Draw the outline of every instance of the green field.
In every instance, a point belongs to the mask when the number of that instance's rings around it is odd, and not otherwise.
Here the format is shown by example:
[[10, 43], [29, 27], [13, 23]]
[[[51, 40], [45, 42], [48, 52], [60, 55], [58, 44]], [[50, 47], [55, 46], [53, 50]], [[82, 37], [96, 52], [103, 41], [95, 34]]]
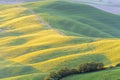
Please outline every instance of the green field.
[[[74, 3], [59, 1], [54, 1], [56, 2], [49, 1], [52, 3], [47, 2], [43, 2], [41, 6], [40, 4], [42, 3], [30, 3], [34, 5], [32, 6], [28, 6], [31, 4], [27, 4], [27, 7], [30, 7], [42, 17], [53, 27], [59, 29], [63, 31], [68, 31], [65, 33], [73, 33], [77, 35], [83, 35], [89, 37], [120, 37], [119, 26], [120, 26], [119, 21], [120, 20], [119, 16], [108, 13], [89, 6], [87, 5]], [[87, 30], [87, 34], [86, 32]]]
[[[25, 3], [17, 5], [6, 5], [0, 4], [0, 60], [0, 80], [44, 80], [44, 77], [48, 75], [51, 71], [57, 71], [65, 67], [74, 68], [78, 65], [82, 63], [91, 62], [103, 62], [106, 66], [115, 65], [120, 63], [120, 30], [120, 16], [112, 14], [102, 11], [90, 6], [84, 4], [80, 4], [67, 1], [50, 0], [41, 1], [35, 2]], [[106, 70], [102, 71], [78, 75], [74, 75], [63, 79], [64, 80], [79, 80], [77, 79], [83, 80], [95, 78], [92, 80], [116, 80], [120, 78], [119, 76], [120, 70], [118, 67], [113, 69]], [[103, 77], [100, 76], [103, 75]]]
[[67, 77], [61, 80], [89, 80], [87, 79], [94, 80], [119, 80], [120, 78], [119, 73], [120, 75], [120, 68], [116, 68], [114, 69], [110, 69], [98, 72], [88, 73], [87, 74], [75, 75], [68, 77]]

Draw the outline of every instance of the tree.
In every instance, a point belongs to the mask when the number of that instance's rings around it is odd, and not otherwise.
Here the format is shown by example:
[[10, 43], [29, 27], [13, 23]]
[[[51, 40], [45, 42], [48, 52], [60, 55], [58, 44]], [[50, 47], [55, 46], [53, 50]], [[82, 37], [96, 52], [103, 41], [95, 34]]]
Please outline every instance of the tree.
[[116, 65], [116, 67], [120, 67], [120, 63]]
[[80, 64], [79, 66], [77, 71], [77, 69], [63, 68], [61, 69], [57, 72], [52, 72], [43, 80], [60, 80], [61, 78], [75, 74], [85, 73], [86, 72], [90, 72], [94, 71], [101, 70], [103, 69], [104, 65], [103, 63], [99, 63], [91, 62], [92, 63], [88, 63]]
[[102, 63], [97, 63], [97, 70], [105, 69], [104, 68], [104, 64]]
[[46, 76], [44, 80], [59, 80], [60, 75], [55, 72], [51, 72], [47, 77]]
[[70, 69], [66, 68], [64, 68], [60, 70], [56, 73], [58, 74], [62, 77], [64, 77], [70, 74]]
[[91, 62], [92, 63], [88, 63], [80, 64], [78, 67], [78, 71], [81, 72], [89, 72], [103, 69], [104, 65], [103, 63], [99, 63]]

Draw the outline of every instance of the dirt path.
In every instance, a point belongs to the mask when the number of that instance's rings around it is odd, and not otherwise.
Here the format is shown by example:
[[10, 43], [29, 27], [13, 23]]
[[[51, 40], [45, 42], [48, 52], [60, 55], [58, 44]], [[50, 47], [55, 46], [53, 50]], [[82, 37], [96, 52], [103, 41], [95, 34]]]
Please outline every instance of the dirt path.
[[[27, 8], [31, 13], [35, 15], [38, 20], [42, 23], [49, 29], [53, 29], [51, 26], [52, 25], [50, 25], [41, 18], [36, 12], [31, 9]], [[64, 36], [64, 34], [58, 30], [56, 29], [54, 29], [55, 31], [56, 32], [61, 35]]]
[[30, 12], [35, 15], [37, 19], [47, 27], [47, 28], [52, 29], [52, 27], [41, 18], [36, 12], [31, 9], [27, 8], [29, 12]]
[[[32, 14], [36, 16], [36, 17], [43, 25], [49, 29], [52, 29], [57, 33], [63, 36], [64, 36], [64, 33], [63, 33], [58, 30], [51, 27], [51, 25], [50, 25], [41, 18], [40, 15], [39, 15], [33, 10], [29, 8], [27, 8], [28, 11], [32, 13]], [[25, 8], [27, 7], [17, 6], [19, 8]]]
[[3, 32], [2, 28], [1, 30], [0, 28], [0, 32]]

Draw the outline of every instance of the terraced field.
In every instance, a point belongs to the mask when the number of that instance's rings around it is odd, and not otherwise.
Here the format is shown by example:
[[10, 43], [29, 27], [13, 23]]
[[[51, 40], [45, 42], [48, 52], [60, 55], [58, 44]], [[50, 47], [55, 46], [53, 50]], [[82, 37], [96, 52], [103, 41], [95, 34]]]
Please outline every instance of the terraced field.
[[[106, 66], [113, 65], [120, 63], [120, 31], [119, 33], [120, 26], [119, 19], [120, 21], [120, 16], [111, 14], [83, 4], [78, 4], [69, 2], [59, 1], [51, 1], [47, 0], [45, 1], [35, 2], [22, 4], [20, 5], [2, 5], [1, 3], [0, 12], [0, 80], [43, 80], [45, 76], [49, 74], [52, 71], [56, 71], [64, 67], [75, 68], [79, 64], [87, 62], [103, 62]], [[91, 75], [98, 75], [102, 73], [104, 73], [104, 71], [96, 74], [95, 73], [91, 73]], [[118, 68], [118, 73], [114, 73], [114, 74], [118, 74], [120, 72]], [[87, 75], [83, 76], [83, 80], [86, 80], [84, 79]], [[100, 80], [104, 80], [102, 79], [97, 79]], [[62, 8], [64, 5], [64, 9]], [[73, 80], [74, 76], [73, 78], [70, 78]], [[49, 25], [50, 27], [47, 26]]]

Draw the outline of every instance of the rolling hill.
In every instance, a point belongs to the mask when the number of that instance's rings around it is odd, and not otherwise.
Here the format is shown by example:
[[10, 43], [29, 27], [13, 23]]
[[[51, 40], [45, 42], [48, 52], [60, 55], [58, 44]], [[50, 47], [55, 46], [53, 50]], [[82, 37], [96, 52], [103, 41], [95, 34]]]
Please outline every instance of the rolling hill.
[[[120, 26], [119, 19], [120, 21], [120, 16], [118, 15], [111, 14], [95, 8], [88, 5], [69, 2], [65, 1], [48, 0], [44, 1], [27, 3], [16, 5], [0, 5], [0, 61], [0, 80], [43, 80], [45, 76], [49, 74], [52, 71], [56, 71], [64, 67], [75, 68], [78, 64], [82, 63], [91, 62], [103, 62], [106, 66], [113, 65], [120, 63], [120, 53], [119, 55], [120, 49], [120, 34], [119, 29], [120, 31]], [[90, 75], [83, 75], [83, 80], [85, 80], [84, 77], [89, 76], [95, 75], [95, 76], [106, 72], [107, 74], [107, 71], [101, 71], [103, 72], [94, 73], [90, 73]], [[114, 74], [109, 74], [110, 75], [117, 74], [119, 74], [119, 68], [114, 69], [118, 72], [112, 73]], [[74, 80], [74, 77], [70, 79]], [[80, 76], [75, 76], [75, 78], [78, 77]], [[114, 70], [109, 71], [114, 72]], [[107, 76], [105, 76], [107, 79], [108, 74]], [[98, 80], [102, 80], [104, 79], [100, 79]]]
[[[91, 7], [87, 5], [81, 4], [81, 5], [79, 4], [67, 2], [57, 1], [53, 2], [53, 4], [50, 0], [51, 4], [47, 3], [47, 1], [46, 0], [46, 4], [42, 3], [41, 7], [39, 3], [30, 3], [35, 5], [37, 6], [30, 6], [35, 12], [39, 13], [40, 16], [44, 19], [53, 27], [59, 29], [63, 31], [67, 31], [67, 33], [71, 33], [71, 32], [78, 35], [83, 35], [89, 37], [120, 37], [119, 27], [120, 25], [117, 21], [119, 21], [119, 16], [104, 12], [105, 11], [101, 11], [95, 8]], [[27, 7], [29, 7], [30, 4], [29, 3]], [[87, 30], [87, 34], [86, 32]], [[98, 34], [95, 34], [96, 33]]]
[[[90, 79], [95, 80], [108, 80], [106, 79], [113, 80], [119, 80], [120, 78], [119, 73], [120, 75], [120, 68], [114, 68], [116, 69], [102, 71], [98, 72], [97, 72], [86, 74], [79, 75], [67, 77], [67, 78], [61, 80], [86, 80]], [[101, 76], [100, 77], [100, 75], [101, 75]], [[111, 75], [112, 75], [112, 76], [111, 77]], [[93, 77], [94, 77], [94, 78], [93, 79]]]

